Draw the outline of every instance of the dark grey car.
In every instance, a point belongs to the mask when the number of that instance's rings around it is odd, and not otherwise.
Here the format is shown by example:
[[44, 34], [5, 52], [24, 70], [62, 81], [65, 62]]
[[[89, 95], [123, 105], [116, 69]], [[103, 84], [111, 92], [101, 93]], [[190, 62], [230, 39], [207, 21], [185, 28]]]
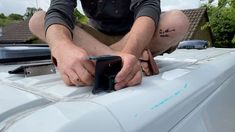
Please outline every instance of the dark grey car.
[[208, 41], [202, 40], [184, 40], [186, 41], [181, 41], [178, 46], [178, 49], [205, 49], [209, 47], [209, 45]]

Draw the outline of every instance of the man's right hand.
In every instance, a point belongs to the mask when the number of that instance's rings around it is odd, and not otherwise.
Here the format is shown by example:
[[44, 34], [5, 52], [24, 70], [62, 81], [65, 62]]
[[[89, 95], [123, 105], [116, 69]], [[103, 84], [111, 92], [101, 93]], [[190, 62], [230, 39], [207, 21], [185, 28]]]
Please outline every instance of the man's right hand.
[[52, 56], [56, 59], [57, 63], [57, 66], [63, 80], [67, 85], [90, 85], [92, 84], [94, 79], [93, 79], [95, 72], [95, 68], [93, 62], [88, 59], [88, 56], [87, 52], [83, 49], [76, 46], [76, 45], [71, 42], [71, 44], [63, 44], [63, 42], [59, 44], [57, 45], [61, 45], [56, 47], [56, 49], [52, 49]]
[[52, 56], [53, 56], [56, 61], [58, 69], [64, 82], [68, 85], [91, 85], [93, 81], [93, 77], [95, 72], [94, 64], [89, 60], [88, 59], [88, 53], [83, 49], [75, 45], [73, 41], [72, 40], [71, 32], [65, 26], [57, 24], [55, 24], [50, 26], [47, 30], [46, 35], [46, 40], [48, 43], [50, 47]]

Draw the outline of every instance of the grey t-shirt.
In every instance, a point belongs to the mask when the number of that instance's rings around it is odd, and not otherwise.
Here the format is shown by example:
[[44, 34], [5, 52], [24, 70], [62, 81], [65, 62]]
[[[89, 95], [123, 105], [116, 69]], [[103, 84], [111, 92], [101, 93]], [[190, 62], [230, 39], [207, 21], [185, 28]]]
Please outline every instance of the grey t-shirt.
[[[123, 34], [128, 32], [133, 24], [135, 19], [141, 16], [147, 16], [151, 18], [156, 22], [160, 21], [159, 20], [161, 11], [160, 6], [160, 0], [81, 0], [81, 3], [86, 16], [89, 18], [89, 24], [98, 30], [104, 33], [111, 34]], [[45, 17], [45, 32], [49, 26], [53, 24], [60, 24], [66, 26], [71, 32], [74, 28], [74, 19], [73, 12], [77, 5], [77, 0], [51, 0], [50, 8], [48, 10]]]

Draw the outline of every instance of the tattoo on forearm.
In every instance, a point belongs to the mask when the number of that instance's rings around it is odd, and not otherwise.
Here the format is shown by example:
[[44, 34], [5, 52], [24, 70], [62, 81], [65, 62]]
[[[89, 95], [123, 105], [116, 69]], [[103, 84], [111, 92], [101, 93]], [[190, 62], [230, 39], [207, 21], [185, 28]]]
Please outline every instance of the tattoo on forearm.
[[167, 30], [160, 29], [159, 33], [160, 35], [160, 37], [170, 37], [169, 33], [172, 32], [177, 31], [174, 29], [165, 29]]

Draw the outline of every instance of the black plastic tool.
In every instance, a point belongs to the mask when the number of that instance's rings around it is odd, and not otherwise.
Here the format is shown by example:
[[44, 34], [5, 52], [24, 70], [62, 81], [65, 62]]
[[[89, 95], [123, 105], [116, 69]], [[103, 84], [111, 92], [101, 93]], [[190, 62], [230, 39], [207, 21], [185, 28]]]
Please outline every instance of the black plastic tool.
[[95, 76], [95, 82], [94, 87], [92, 91], [93, 95], [94, 94], [101, 92], [110, 92], [116, 89], [114, 89], [115, 82], [115, 78], [118, 72], [121, 70], [122, 66], [122, 60], [120, 56], [112, 56], [108, 55], [106, 56], [90, 57], [90, 60], [94, 60], [96, 61]]

